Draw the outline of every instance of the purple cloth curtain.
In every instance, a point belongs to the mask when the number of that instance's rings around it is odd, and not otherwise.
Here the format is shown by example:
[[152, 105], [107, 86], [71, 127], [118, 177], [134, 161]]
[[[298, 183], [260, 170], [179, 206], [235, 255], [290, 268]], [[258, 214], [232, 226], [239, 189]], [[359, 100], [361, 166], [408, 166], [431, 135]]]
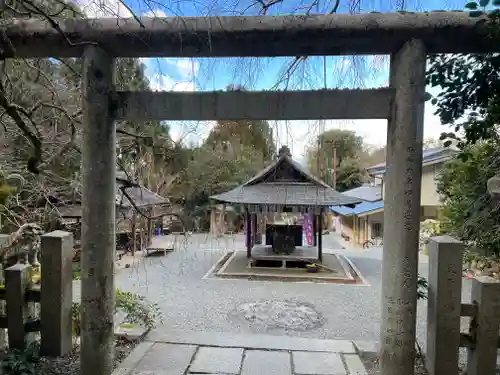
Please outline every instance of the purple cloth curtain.
[[309, 213], [304, 215], [304, 227], [306, 242], [309, 246], [313, 246], [313, 237], [312, 214]]

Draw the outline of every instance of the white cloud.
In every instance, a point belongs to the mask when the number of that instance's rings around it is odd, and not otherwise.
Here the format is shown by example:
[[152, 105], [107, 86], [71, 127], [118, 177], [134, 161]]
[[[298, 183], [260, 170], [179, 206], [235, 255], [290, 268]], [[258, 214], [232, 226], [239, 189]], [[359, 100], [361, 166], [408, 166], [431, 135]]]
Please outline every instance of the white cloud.
[[[77, 4], [81, 7], [84, 13], [90, 18], [118, 17], [119, 18], [132, 18], [136, 16], [141, 16], [140, 14], [133, 14], [129, 7], [126, 5], [128, 0], [76, 0]], [[167, 14], [162, 10], [156, 9], [143, 13], [141, 17], [167, 17]]]
[[171, 77], [167, 75], [163, 74], [154, 74], [148, 77], [150, 81], [150, 86], [153, 91], [187, 91], [189, 92], [196, 91], [196, 84], [192, 81], [176, 81]]
[[184, 122], [169, 122], [170, 130], [170, 134], [173, 140], [177, 142], [182, 141], [186, 145], [193, 143], [198, 146], [203, 140], [207, 138], [210, 132], [216, 124], [216, 121], [201, 121], [197, 122], [189, 121]]
[[[146, 65], [147, 69], [146, 73], [150, 82], [150, 87], [156, 91], [196, 91], [196, 87], [195, 78], [199, 70], [199, 62], [192, 59], [186, 59], [144, 58], [140, 61]], [[77, 2], [85, 14], [90, 18], [118, 17], [121, 18], [133, 18], [133, 14], [121, 0], [77, 0]], [[163, 10], [155, 9], [142, 14], [142, 17], [167, 17], [167, 15]], [[166, 63], [173, 71], [173, 75], [179, 78], [175, 79], [170, 75], [162, 71], [162, 62]]]
[[132, 18], [133, 14], [123, 2], [119, 0], [77, 0], [77, 4], [81, 7], [82, 11], [90, 18], [118, 17], [119, 18]]
[[151, 10], [142, 14], [143, 17], [158, 17], [162, 18], [163, 17], [167, 17], [167, 14], [162, 10], [157, 9], [155, 10]]
[[146, 65], [146, 74], [150, 82], [151, 89], [155, 91], [197, 91], [197, 86], [195, 81], [199, 70], [199, 62], [193, 59], [185, 59], [149, 58], [141, 58], [140, 61]]
[[193, 59], [185, 58], [179, 59], [164, 59], [167, 64], [174, 67], [180, 76], [184, 78], [194, 80], [199, 70], [200, 66], [199, 62]]

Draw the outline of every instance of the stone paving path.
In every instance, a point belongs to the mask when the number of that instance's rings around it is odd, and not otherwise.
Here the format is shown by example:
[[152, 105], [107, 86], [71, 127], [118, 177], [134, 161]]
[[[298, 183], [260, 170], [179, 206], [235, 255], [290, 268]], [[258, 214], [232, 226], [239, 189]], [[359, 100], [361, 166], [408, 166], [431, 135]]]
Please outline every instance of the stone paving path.
[[146, 341], [138, 345], [127, 359], [114, 371], [113, 375], [177, 375], [200, 374], [252, 375], [366, 375], [365, 369], [352, 342], [343, 340], [323, 340], [252, 334], [242, 335], [234, 335], [219, 333], [198, 332], [182, 333], [171, 332], [167, 334], [151, 334]]

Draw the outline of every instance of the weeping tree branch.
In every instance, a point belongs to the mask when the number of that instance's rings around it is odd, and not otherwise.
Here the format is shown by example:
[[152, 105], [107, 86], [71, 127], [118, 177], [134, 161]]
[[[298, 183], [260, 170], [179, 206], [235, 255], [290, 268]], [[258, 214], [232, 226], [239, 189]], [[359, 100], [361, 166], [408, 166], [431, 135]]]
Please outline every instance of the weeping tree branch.
[[264, 0], [257, 0], [257, 4], [258, 2], [261, 6], [262, 7], [261, 14], [266, 15], [269, 9], [270, 8], [275, 5], [283, 2], [285, 0], [271, 0], [266, 3]]
[[[38, 136], [31, 130], [29, 125], [24, 121], [20, 114], [21, 112], [30, 119], [29, 115], [25, 109], [15, 104], [9, 103], [9, 102], [5, 95], [3, 83], [0, 80], [0, 105], [15, 123], [32, 145], [33, 147], [33, 153], [28, 162], [27, 168], [31, 172], [35, 174], [39, 173], [38, 167], [42, 160], [42, 142]], [[31, 119], [32, 124], [34, 124]]]
[[[281, 77], [273, 87], [275, 90], [282, 82], [286, 81], [286, 86], [287, 88], [293, 74], [297, 69], [300, 63], [307, 60], [308, 56], [296, 56], [292, 62], [291, 62], [286, 70]], [[337, 13], [340, 5], [340, 0], [336, 0], [331, 10], [327, 14], [332, 14]], [[310, 14], [314, 6], [318, 5], [318, 0], [315, 0], [307, 9], [305, 13], [308, 15]], [[264, 9], [267, 11], [267, 8]]]

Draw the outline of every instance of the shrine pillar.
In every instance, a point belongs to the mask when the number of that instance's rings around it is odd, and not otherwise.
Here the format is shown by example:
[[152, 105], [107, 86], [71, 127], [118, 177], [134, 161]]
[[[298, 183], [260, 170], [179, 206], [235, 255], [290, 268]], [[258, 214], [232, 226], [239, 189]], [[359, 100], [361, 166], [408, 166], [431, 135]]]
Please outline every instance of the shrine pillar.
[[317, 239], [318, 238], [317, 242], [318, 252], [318, 260], [321, 262], [323, 258], [322, 252], [323, 242], [323, 218], [322, 209], [320, 213], [317, 217], [318, 227]]
[[245, 208], [245, 220], [244, 227], [245, 237], [245, 241], [247, 252], [247, 258], [251, 258], [252, 240], [252, 233], [251, 226], [252, 228], [251, 221], [251, 214], [248, 209], [249, 208]]

